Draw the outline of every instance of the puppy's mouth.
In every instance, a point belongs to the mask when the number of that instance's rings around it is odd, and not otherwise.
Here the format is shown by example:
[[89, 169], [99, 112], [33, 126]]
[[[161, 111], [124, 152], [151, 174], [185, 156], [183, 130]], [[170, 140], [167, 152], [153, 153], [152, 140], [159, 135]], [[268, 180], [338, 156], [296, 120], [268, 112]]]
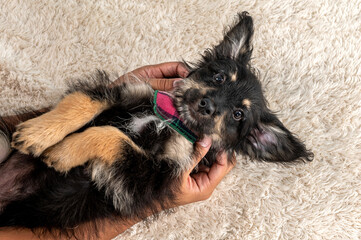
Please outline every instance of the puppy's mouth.
[[184, 124], [199, 136], [212, 134], [214, 125], [213, 117], [209, 114], [208, 110], [203, 109], [202, 106], [205, 102], [202, 102], [202, 96], [200, 96], [199, 91], [192, 89], [185, 90], [181, 88], [176, 88], [173, 94], [173, 103], [178, 113]]

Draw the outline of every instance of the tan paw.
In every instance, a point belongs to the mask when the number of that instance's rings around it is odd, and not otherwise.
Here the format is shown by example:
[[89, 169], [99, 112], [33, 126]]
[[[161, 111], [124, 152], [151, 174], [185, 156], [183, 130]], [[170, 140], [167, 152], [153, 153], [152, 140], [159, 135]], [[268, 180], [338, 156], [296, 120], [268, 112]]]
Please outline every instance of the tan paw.
[[63, 100], [62, 99], [54, 109], [38, 117], [27, 121], [18, 125], [17, 130], [13, 135], [12, 147], [26, 154], [32, 154], [35, 156], [40, 156], [47, 148], [52, 146], [63, 140], [65, 136], [75, 131], [83, 126], [101, 112], [108, 107], [105, 102], [94, 101], [88, 96], [82, 93], [76, 92], [66, 96]]
[[66, 172], [73, 168], [84, 164], [89, 160], [87, 154], [83, 154], [86, 150], [78, 143], [74, 141], [77, 134], [73, 134], [72, 136], [66, 138], [59, 143], [51, 147], [44, 152], [42, 156], [42, 160], [50, 167], [52, 167], [56, 170], [60, 172]]
[[91, 127], [82, 132], [72, 134], [57, 144], [51, 147], [44, 152], [42, 156], [44, 157], [43, 162], [59, 171], [64, 172], [68, 171], [72, 168], [82, 165], [88, 161], [101, 161], [107, 164], [112, 164], [117, 158], [123, 154], [125, 144], [133, 148], [137, 151], [141, 151], [138, 146], [133, 143], [125, 134], [116, 128], [111, 126], [103, 126], [101, 127]]
[[31, 154], [35, 156], [39, 156], [49, 147], [61, 140], [56, 134], [56, 131], [53, 131], [52, 127], [48, 124], [44, 123], [40, 116], [39, 118], [35, 118], [22, 123], [18, 125], [15, 133], [13, 134], [11, 146], [16, 149], [25, 154]]

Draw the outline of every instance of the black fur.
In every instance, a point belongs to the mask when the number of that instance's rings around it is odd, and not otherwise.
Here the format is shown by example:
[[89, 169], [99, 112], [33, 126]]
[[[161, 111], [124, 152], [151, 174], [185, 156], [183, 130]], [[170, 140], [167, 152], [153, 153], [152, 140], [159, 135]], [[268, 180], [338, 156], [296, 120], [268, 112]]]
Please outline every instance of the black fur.
[[[178, 134], [167, 126], [161, 124], [159, 119], [153, 119], [152, 90], [142, 84], [125, 84], [109, 88], [110, 81], [104, 72], [99, 71], [94, 77], [73, 83], [67, 94], [82, 92], [96, 101], [108, 103], [110, 107], [92, 119], [84, 126], [75, 132], [82, 132], [91, 127], [109, 125], [117, 128], [129, 136], [134, 143], [145, 151], [140, 153], [130, 145], [126, 145], [117, 159], [110, 165], [102, 164], [96, 159], [91, 159], [84, 165], [73, 168], [66, 175], [48, 167], [41, 161], [42, 157], [37, 158], [30, 155], [24, 155], [14, 150], [10, 156], [0, 164], [0, 176], [10, 175], [0, 178], [0, 226], [18, 226], [32, 228], [60, 229], [66, 232], [82, 223], [95, 222], [100, 219], [133, 218], [143, 219], [149, 211], [154, 212], [166, 208], [174, 201], [179, 190], [181, 173], [191, 164], [186, 161], [170, 159], [167, 154], [170, 150], [166, 147]], [[187, 64], [191, 74], [174, 91], [174, 103], [186, 125], [197, 133], [200, 138], [205, 134], [213, 136], [212, 150], [207, 155], [204, 164], [211, 165], [215, 160], [216, 153], [223, 149], [231, 156], [233, 151], [247, 155], [254, 159], [275, 162], [290, 162], [299, 159], [312, 160], [312, 154], [277, 118], [268, 108], [259, 81], [250, 64], [252, 50], [250, 42], [253, 34], [253, 20], [246, 12], [238, 15], [237, 23], [228, 31], [220, 44], [206, 51], [201, 61], [195, 64]], [[141, 118], [147, 115], [150, 120], [144, 122], [136, 132], [129, 126], [134, 123], [136, 117]], [[189, 154], [190, 159], [197, 154], [192, 150]], [[7, 127], [7, 131], [14, 132], [13, 128]]]

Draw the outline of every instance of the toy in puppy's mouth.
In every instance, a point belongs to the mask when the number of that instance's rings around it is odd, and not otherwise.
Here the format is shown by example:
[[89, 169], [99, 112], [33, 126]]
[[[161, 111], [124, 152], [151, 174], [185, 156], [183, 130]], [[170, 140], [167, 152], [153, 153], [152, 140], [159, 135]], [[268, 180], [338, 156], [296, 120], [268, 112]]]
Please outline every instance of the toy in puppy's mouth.
[[155, 91], [154, 96], [154, 106], [153, 108], [156, 115], [171, 127], [183, 136], [188, 140], [193, 143], [198, 139], [197, 135], [185, 125], [184, 120], [180, 116], [178, 111], [173, 103], [173, 97], [169, 93], [162, 91]]
[[178, 82], [171, 93], [160, 91], [155, 91], [154, 98], [154, 113], [175, 130], [191, 142], [194, 143], [197, 139], [202, 138], [206, 135], [211, 136], [213, 140], [220, 140], [221, 138], [220, 134], [221, 128], [215, 129], [217, 117], [219, 114], [216, 110], [216, 106], [211, 97], [205, 95], [198, 89], [192, 78], [186, 78]]

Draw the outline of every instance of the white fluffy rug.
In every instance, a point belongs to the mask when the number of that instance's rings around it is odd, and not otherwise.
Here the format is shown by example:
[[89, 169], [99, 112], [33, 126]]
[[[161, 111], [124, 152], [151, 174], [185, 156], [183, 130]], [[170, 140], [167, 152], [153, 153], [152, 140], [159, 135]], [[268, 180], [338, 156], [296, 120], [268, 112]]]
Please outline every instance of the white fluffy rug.
[[361, 239], [361, 6], [361, 2], [348, 0], [292, 1], [260, 0], [240, 1], [236, 0], [138, 1], [11, 1], [1, 0], [0, 7], [0, 114], [8, 114], [17, 109], [30, 106], [34, 108], [43, 107], [58, 100], [64, 89], [67, 81], [93, 71], [97, 68], [120, 74], [143, 65], [182, 59], [194, 61], [204, 49], [218, 42], [226, 25], [232, 23], [237, 12], [246, 10], [254, 17], [255, 27], [253, 64], [259, 71], [271, 109], [277, 111], [284, 124], [299, 136], [315, 154], [313, 163], [290, 166], [252, 162], [240, 157], [237, 165], [218, 187], [209, 200], [177, 208], [174, 213], [161, 215], [158, 220], [147, 223], [139, 223], [116, 239]]

